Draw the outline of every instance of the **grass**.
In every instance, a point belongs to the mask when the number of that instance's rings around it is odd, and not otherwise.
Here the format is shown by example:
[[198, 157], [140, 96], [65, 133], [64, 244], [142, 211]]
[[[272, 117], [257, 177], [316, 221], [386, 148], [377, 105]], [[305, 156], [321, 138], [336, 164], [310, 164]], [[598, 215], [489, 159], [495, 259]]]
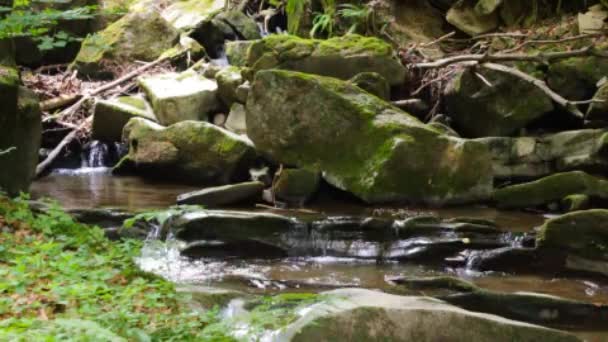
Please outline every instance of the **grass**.
[[[25, 198], [12, 200], [0, 196], [0, 341], [200, 341], [209, 339], [202, 337], [204, 329], [209, 325], [217, 322], [217, 311], [213, 310], [204, 314], [194, 312], [185, 305], [186, 297], [176, 292], [172, 284], [162, 279], [139, 271], [132, 259], [140, 253], [141, 242], [132, 240], [111, 242], [105, 238], [101, 229], [76, 223], [55, 204], [45, 213], [33, 213]], [[213, 333], [219, 340], [229, 340], [222, 331]]]

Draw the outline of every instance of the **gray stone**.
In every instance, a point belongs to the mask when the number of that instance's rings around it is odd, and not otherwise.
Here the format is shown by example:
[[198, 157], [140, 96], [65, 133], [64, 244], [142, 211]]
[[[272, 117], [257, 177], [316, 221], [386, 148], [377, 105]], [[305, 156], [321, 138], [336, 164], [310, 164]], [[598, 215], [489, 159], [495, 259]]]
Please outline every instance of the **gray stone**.
[[606, 122], [608, 119], [608, 81], [602, 84], [592, 99], [605, 102], [596, 102], [591, 104], [586, 115], [586, 119], [594, 121], [597, 120]]
[[479, 13], [475, 8], [478, 2], [477, 0], [460, 0], [450, 8], [446, 16], [446, 20], [452, 25], [471, 36], [474, 36], [489, 32], [497, 28], [499, 24], [498, 16], [496, 12], [486, 13]]
[[319, 188], [321, 177], [320, 172], [303, 169], [282, 169], [273, 186], [274, 193], [277, 198], [291, 204], [302, 205], [313, 197]]
[[225, 43], [225, 52], [228, 60], [231, 65], [238, 67], [245, 67], [247, 64], [247, 53], [249, 48], [254, 41], [230, 41]]
[[237, 88], [244, 83], [243, 77], [241, 75], [241, 69], [233, 66], [229, 66], [219, 71], [215, 76], [217, 82], [218, 88], [218, 94], [223, 103], [228, 107], [232, 106], [235, 102], [239, 102], [237, 95]]
[[155, 114], [161, 124], [165, 125], [169, 125], [186, 120], [197, 120], [206, 121], [210, 113], [219, 108], [219, 101], [217, 97], [218, 85], [214, 80], [209, 79], [190, 71], [180, 73], [169, 73], [147, 76], [140, 78], [139, 83], [152, 105]]
[[101, 140], [109, 142], [118, 142], [122, 140], [122, 132], [123, 128], [132, 117], [141, 117], [153, 121], [157, 121], [150, 106], [145, 99], [139, 96], [123, 96], [115, 99], [107, 100], [97, 100], [94, 109], [92, 129], [92, 139], [97, 140]]
[[231, 108], [225, 125], [227, 129], [238, 134], [247, 134], [246, 116], [246, 112], [245, 108], [242, 104], [238, 103], [234, 103]]
[[190, 204], [201, 205], [210, 207], [236, 204], [247, 201], [254, 201], [260, 198], [265, 187], [263, 183], [255, 181], [251, 182], [247, 182], [207, 188], [200, 190], [180, 195], [177, 198], [177, 204]]

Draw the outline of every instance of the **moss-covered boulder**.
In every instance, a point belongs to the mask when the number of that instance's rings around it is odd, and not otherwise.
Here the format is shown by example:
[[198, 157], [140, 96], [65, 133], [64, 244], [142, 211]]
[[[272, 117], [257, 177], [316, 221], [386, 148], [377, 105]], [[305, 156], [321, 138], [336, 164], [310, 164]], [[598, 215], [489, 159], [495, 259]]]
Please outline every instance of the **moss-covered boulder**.
[[212, 58], [216, 58], [221, 57], [224, 47], [224, 41], [247, 40], [253, 40], [261, 38], [258, 26], [254, 19], [239, 11], [233, 10], [231, 11], [218, 12], [202, 22], [192, 31], [190, 35], [204, 46]]
[[12, 196], [17, 195], [21, 192], [27, 192], [34, 177], [36, 166], [38, 162], [38, 151], [40, 147], [41, 133], [41, 113], [37, 96], [26, 88], [20, 86], [18, 72], [15, 68], [0, 66], [0, 102], [2, 106], [0, 117], [0, 171], [0, 189]]
[[220, 106], [219, 100], [217, 95], [218, 89], [218, 84], [213, 80], [207, 78], [192, 71], [187, 71], [182, 73], [168, 73], [146, 76], [139, 79], [138, 82], [150, 101], [155, 114], [159, 122], [164, 125], [170, 125], [180, 121], [189, 120], [199, 120], [206, 121], [209, 115]]
[[482, 6], [487, 1], [469, 0], [460, 0], [450, 8], [446, 16], [448, 22], [460, 30], [472, 36], [489, 32], [497, 28], [499, 24], [499, 18], [494, 6], [491, 11], [484, 11], [483, 6], [479, 8], [475, 7], [481, 2]]
[[276, 197], [280, 200], [286, 201], [289, 204], [302, 205], [314, 196], [320, 185], [321, 176], [319, 172], [303, 169], [283, 169], [276, 179], [273, 185], [273, 190]]
[[92, 130], [92, 138], [95, 140], [100, 140], [108, 142], [116, 142], [121, 141], [123, 128], [132, 117], [141, 117], [149, 120], [156, 121], [154, 114], [151, 107], [143, 97], [139, 96], [122, 96], [117, 98], [109, 100], [97, 100], [94, 107]]
[[539, 136], [508, 138], [510, 137], [497, 137], [474, 139], [490, 148], [493, 161], [494, 174], [497, 179], [524, 178], [537, 178], [559, 172], [575, 170], [601, 171], [608, 170], [608, 131], [601, 129], [588, 129], [584, 130], [567, 131]]
[[478, 71], [492, 86], [481, 80], [473, 70], [466, 69], [456, 73], [445, 88], [445, 97], [448, 114], [453, 120], [455, 129], [466, 137], [507, 136], [514, 134], [544, 114], [553, 110], [553, 104], [550, 98], [534, 85], [504, 73], [493, 71]]
[[[608, 75], [608, 59], [599, 57], [575, 57], [572, 58], [560, 60], [551, 64], [548, 71], [547, 76], [548, 83], [550, 87], [564, 97], [570, 100], [589, 100], [595, 93], [597, 84], [604, 76]], [[596, 47], [605, 49], [608, 47], [605, 44], [601, 47]]]
[[141, 9], [136, 11], [132, 11], [102, 31], [88, 37], [83, 42], [80, 50], [73, 63], [73, 67], [77, 69], [81, 75], [98, 76], [106, 76], [110, 72], [106, 67], [107, 63], [118, 65], [125, 62], [142, 61], [153, 61], [165, 51], [173, 47], [179, 41], [179, 32], [174, 28], [154, 9]]
[[406, 70], [397, 57], [392, 47], [378, 38], [355, 35], [347, 35], [324, 40], [305, 39], [287, 35], [271, 35], [253, 43], [249, 48], [247, 64], [256, 71], [275, 68], [292, 70], [344, 79], [349, 79], [362, 72], [375, 72], [381, 75], [392, 85], [402, 84], [406, 79]]
[[291, 71], [265, 70], [257, 73], [247, 102], [247, 132], [260, 151], [285, 164], [322, 171], [325, 180], [337, 188], [348, 191], [370, 203], [398, 201], [407, 201], [439, 204], [473, 202], [487, 198], [492, 188], [491, 158], [486, 147], [476, 142], [445, 136], [423, 124], [419, 120], [355, 86], [350, 83], [336, 79]]
[[183, 0], [181, 1], [175, 1], [161, 12], [162, 17], [167, 20], [170, 24], [178, 30], [190, 30], [196, 27], [216, 13], [224, 8], [225, 4], [225, 0]]
[[342, 340], [357, 341], [523, 341], [581, 341], [576, 337], [568, 333], [515, 321], [492, 315], [463, 310], [439, 300], [426, 297], [409, 297], [392, 295], [366, 289], [342, 289], [324, 293], [320, 297], [320, 302], [309, 308], [294, 322], [274, 334], [284, 341], [335, 341]]
[[247, 64], [247, 53], [249, 48], [253, 43], [253, 41], [230, 41], [225, 43], [225, 50], [226, 56], [230, 65], [240, 67], [245, 67]]
[[375, 72], [364, 72], [357, 75], [350, 79], [350, 83], [351, 82], [364, 90], [385, 100], [390, 100], [390, 84], [386, 80], [386, 79], [379, 74]]
[[539, 248], [556, 252], [562, 254], [566, 254], [565, 267], [574, 270], [600, 273], [608, 276], [608, 210], [602, 209], [593, 209], [591, 210], [577, 211], [547, 220], [538, 233], [536, 243]]
[[499, 207], [507, 208], [519, 208], [534, 207], [558, 202], [568, 196], [575, 194], [583, 194], [593, 198], [608, 200], [608, 180], [595, 177], [581, 171], [570, 172], [554, 174], [532, 182], [509, 186], [496, 190], [494, 197]]
[[586, 115], [586, 120], [597, 121], [608, 122], [608, 82], [604, 82], [597, 91], [593, 98], [595, 100], [604, 102], [596, 102], [591, 104]]
[[129, 142], [129, 152], [121, 164], [127, 163], [133, 165], [136, 172], [153, 177], [176, 179], [185, 182], [195, 182], [212, 185], [226, 184], [237, 179], [245, 178], [248, 168], [255, 157], [255, 152], [251, 142], [247, 139], [206, 122], [188, 121], [183, 121], [165, 128], [151, 121], [140, 118], [132, 118], [125, 127], [123, 132], [125, 140]]

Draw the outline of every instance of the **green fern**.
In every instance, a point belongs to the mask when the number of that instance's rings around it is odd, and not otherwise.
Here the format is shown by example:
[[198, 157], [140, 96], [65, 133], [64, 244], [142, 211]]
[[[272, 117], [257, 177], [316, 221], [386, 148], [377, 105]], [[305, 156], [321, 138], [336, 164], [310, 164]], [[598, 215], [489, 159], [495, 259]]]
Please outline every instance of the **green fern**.
[[305, 15], [306, 10], [309, 6], [312, 0], [287, 0], [285, 10], [288, 20], [288, 32], [291, 34], [297, 34], [300, 28], [301, 20]]
[[331, 37], [334, 33], [334, 29], [336, 21], [336, 5], [335, 0], [322, 0], [323, 13], [316, 13], [313, 21], [313, 25], [310, 34], [311, 38], [316, 38], [318, 34], [323, 33], [327, 38]]

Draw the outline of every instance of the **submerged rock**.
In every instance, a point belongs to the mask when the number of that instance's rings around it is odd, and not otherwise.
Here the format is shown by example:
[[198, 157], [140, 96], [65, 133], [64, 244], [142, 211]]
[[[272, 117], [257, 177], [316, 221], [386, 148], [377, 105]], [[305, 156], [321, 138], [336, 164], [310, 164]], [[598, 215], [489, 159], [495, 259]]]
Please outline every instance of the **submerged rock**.
[[581, 171], [571, 171], [573, 172], [559, 173], [531, 182], [509, 186], [496, 190], [494, 197], [499, 207], [508, 208], [521, 208], [532, 207], [549, 204], [560, 201], [570, 195], [580, 194], [604, 200], [608, 200], [608, 180], [595, 177]]
[[504, 73], [479, 71], [492, 86], [489, 86], [476, 75], [474, 71], [467, 69], [458, 72], [450, 81], [446, 87], [445, 92], [446, 105], [449, 115], [453, 120], [455, 129], [463, 135], [469, 137], [504, 136], [513, 135], [544, 114], [553, 110], [553, 104], [550, 98], [535, 86], [527, 82]]
[[251, 182], [247, 182], [207, 188], [200, 190], [180, 195], [177, 198], [177, 204], [193, 204], [207, 206], [218, 206], [236, 204], [246, 201], [252, 201], [260, 198], [265, 187], [263, 183], [255, 181]]
[[139, 96], [123, 96], [115, 99], [107, 100], [97, 100], [94, 108], [92, 130], [92, 139], [97, 140], [102, 140], [108, 142], [117, 142], [121, 141], [123, 128], [132, 117], [141, 117], [149, 120], [156, 121], [156, 118], [150, 106], [145, 99]]
[[532, 137], [519, 137], [515, 138], [501, 137], [482, 138], [474, 140], [489, 147], [493, 160], [494, 176], [499, 179], [522, 178], [537, 178], [559, 172], [574, 170], [587, 170], [597, 172], [608, 170], [608, 155], [607, 151], [608, 131], [600, 129], [590, 129], [586, 130], [567, 131], [558, 133]]
[[1, 130], [0, 139], [0, 189], [11, 196], [17, 196], [21, 192], [27, 192], [35, 174], [35, 170], [38, 163], [38, 151], [40, 147], [42, 131], [41, 114], [38, 98], [33, 92], [19, 85], [18, 71], [10, 67], [4, 67], [0, 65], [0, 104], [2, 104], [2, 114], [0, 118], [0, 126]]
[[540, 230], [537, 236], [537, 246], [542, 249], [566, 255], [565, 268], [572, 270], [592, 272], [608, 275], [608, 210], [602, 209], [593, 209], [595, 210], [578, 211], [547, 220]]
[[426, 297], [409, 297], [392, 295], [364, 289], [343, 289], [323, 293], [324, 302], [312, 306], [296, 321], [275, 333], [278, 341], [322, 341], [349, 340], [382, 341], [386, 340], [403, 341], [436, 341], [440, 340], [475, 341], [580, 341], [575, 336], [559, 331], [515, 321], [492, 315], [467, 311], [437, 300]]
[[245, 178], [248, 168], [255, 158], [256, 153], [250, 141], [245, 138], [206, 122], [183, 121], [165, 128], [146, 119], [134, 118], [129, 121], [124, 130], [124, 138], [129, 142], [129, 153], [122, 163], [133, 163], [136, 172], [140, 172], [145, 175], [191, 182], [202, 182], [206, 184], [225, 184], [237, 179]]
[[147, 76], [140, 78], [139, 83], [152, 105], [155, 114], [161, 124], [165, 125], [169, 125], [186, 120], [197, 120], [206, 121], [210, 113], [218, 108], [220, 104], [217, 97], [218, 85], [215, 81], [207, 78], [191, 71], [187, 71], [182, 73], [169, 73]]
[[337, 188], [350, 192], [369, 203], [400, 201], [439, 204], [475, 202], [487, 198], [492, 190], [491, 158], [486, 147], [477, 142], [445, 136], [423, 124], [417, 119], [353, 85], [336, 79], [290, 71], [266, 70], [257, 73], [247, 104], [247, 131], [259, 151], [282, 163], [321, 171], [324, 179]]
[[81, 49], [74, 61], [73, 65], [82, 76], [104, 76], [112, 72], [105, 67], [107, 63], [119, 64], [138, 60], [145, 61], [152, 61], [159, 57], [164, 52], [174, 46], [179, 41], [179, 34], [155, 9], [140, 9], [132, 11], [102, 31], [88, 37], [83, 41]]
[[319, 75], [335, 77], [346, 80], [362, 72], [376, 72], [386, 79], [391, 85], [401, 85], [406, 79], [406, 70], [396, 56], [395, 52], [391, 46], [378, 38], [355, 35], [347, 35], [324, 40], [305, 39], [288, 35], [271, 35], [253, 43], [248, 50], [248, 66], [256, 71], [275, 68], [299, 71]]

